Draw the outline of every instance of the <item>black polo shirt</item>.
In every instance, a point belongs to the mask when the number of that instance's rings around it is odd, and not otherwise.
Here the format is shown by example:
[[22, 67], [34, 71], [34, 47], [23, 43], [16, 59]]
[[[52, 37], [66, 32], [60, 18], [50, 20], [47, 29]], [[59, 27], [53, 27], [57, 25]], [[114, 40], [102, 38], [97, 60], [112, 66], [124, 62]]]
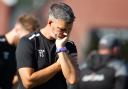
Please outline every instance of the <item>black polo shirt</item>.
[[[44, 35], [42, 35], [40, 31], [35, 33], [35, 32], [27, 36], [22, 38], [17, 48], [16, 54], [17, 58], [17, 65], [18, 69], [21, 68], [25, 67], [29, 67], [35, 69], [35, 71], [37, 71], [46, 67], [47, 67], [55, 62], [56, 62], [56, 61], [58, 57], [56, 51], [56, 49], [55, 40], [51, 40], [47, 39]], [[63, 72], [58, 72], [56, 75], [47, 82], [41, 85], [34, 88], [32, 89], [66, 89], [67, 87], [66, 81], [62, 73]], [[76, 48], [76, 47], [73, 42], [70, 41], [66, 43], [66, 46], [69, 51], [69, 54], [73, 53], [77, 53]], [[22, 82], [20, 82], [19, 89], [24, 89]]]
[[12, 85], [12, 81], [14, 74], [15, 76], [16, 70], [16, 64], [15, 55], [15, 51], [16, 47], [14, 45], [10, 45], [7, 41], [6, 37], [4, 36], [0, 36], [0, 87], [2, 87], [2, 89], [11, 89]]
[[86, 61], [85, 63], [80, 66], [81, 72], [79, 84], [77, 85], [78, 89], [124, 89], [125, 85], [125, 80], [127, 75], [126, 66], [124, 62], [120, 59], [116, 59], [111, 56], [105, 55], [99, 55], [98, 53], [94, 53], [90, 55], [89, 54], [89, 59], [87, 59], [91, 61]]

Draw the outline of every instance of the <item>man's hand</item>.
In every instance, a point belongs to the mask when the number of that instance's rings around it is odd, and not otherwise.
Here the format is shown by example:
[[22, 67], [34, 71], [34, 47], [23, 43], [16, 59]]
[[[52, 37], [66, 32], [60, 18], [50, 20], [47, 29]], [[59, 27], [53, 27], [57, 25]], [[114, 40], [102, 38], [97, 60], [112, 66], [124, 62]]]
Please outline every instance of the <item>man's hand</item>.
[[66, 42], [68, 41], [69, 37], [67, 34], [67, 33], [62, 34], [65, 36], [62, 38], [60, 38], [57, 34], [56, 38], [56, 42], [55, 43], [57, 48], [61, 48], [64, 47]]

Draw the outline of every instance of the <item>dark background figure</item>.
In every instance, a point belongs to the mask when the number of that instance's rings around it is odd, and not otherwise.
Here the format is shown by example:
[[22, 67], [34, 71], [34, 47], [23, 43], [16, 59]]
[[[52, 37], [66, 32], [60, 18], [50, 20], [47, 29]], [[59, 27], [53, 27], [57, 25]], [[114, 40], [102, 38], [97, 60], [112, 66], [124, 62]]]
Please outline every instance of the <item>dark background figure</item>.
[[35, 17], [28, 15], [21, 15], [23, 16], [19, 17], [13, 29], [9, 32], [2, 36], [0, 36], [0, 89], [12, 89], [13, 85], [13, 79], [16, 73], [16, 64], [15, 53], [16, 47], [20, 39], [24, 36], [38, 29], [39, 25], [38, 22]]
[[117, 49], [121, 47], [120, 41], [116, 35], [112, 34], [108, 34], [108, 35], [103, 36], [99, 42], [99, 49], [97, 51], [93, 51], [89, 54], [87, 59], [85, 63], [81, 65], [80, 64], [81, 73], [80, 80], [78, 84], [76, 89], [124, 89], [126, 81], [125, 82], [127, 75], [126, 66], [122, 58], [121, 60], [121, 57], [118, 57], [117, 53], [119, 53]]

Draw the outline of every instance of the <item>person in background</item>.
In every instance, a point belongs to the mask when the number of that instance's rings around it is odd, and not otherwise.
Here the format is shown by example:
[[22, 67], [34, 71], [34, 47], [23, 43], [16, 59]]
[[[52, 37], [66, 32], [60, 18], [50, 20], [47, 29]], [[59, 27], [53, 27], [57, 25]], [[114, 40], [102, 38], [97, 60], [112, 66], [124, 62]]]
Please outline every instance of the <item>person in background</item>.
[[89, 55], [85, 63], [82, 65], [80, 67], [81, 72], [80, 79], [79, 83], [74, 87], [77, 89], [124, 89], [127, 75], [126, 66], [124, 62], [121, 58], [118, 58], [117, 54], [117, 48], [120, 48], [121, 46], [119, 38], [115, 35], [114, 34], [110, 34], [102, 37], [99, 42], [99, 49], [96, 51], [92, 51]]
[[39, 28], [39, 24], [35, 17], [28, 15], [22, 15], [17, 21], [14, 27], [11, 31], [6, 33], [5, 35], [1, 36], [0, 37], [0, 89], [12, 89], [13, 83], [13, 77], [15, 80], [14, 75], [15, 75], [17, 70], [16, 69], [16, 64], [15, 53], [16, 47], [20, 39], [24, 36], [38, 29]]
[[79, 77], [79, 72], [77, 60], [77, 50], [75, 45], [74, 42], [69, 40], [69, 38], [72, 28], [75, 17], [73, 12], [70, 6], [64, 3], [53, 3], [49, 9], [49, 17], [47, 23], [47, 25], [43, 28], [42, 28], [38, 31], [22, 38], [17, 48], [16, 52], [17, 66], [20, 79], [19, 87], [17, 88], [22, 89], [67, 89], [67, 83], [71, 84], [75, 84], [78, 81]]

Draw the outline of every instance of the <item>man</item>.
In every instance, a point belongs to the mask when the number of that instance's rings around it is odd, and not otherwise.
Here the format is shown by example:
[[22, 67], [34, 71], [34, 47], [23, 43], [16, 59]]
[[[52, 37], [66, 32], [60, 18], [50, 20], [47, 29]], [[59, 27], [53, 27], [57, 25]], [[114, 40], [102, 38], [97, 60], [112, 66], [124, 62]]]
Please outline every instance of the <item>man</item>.
[[23, 38], [22, 39], [19, 44], [16, 52], [17, 64], [19, 75], [21, 80], [20, 82], [19, 89], [67, 89], [67, 86], [66, 81], [70, 84], [74, 84], [77, 82], [78, 78], [78, 73], [77, 56], [77, 52], [76, 47], [72, 41], [69, 41], [69, 36], [72, 28], [73, 22], [75, 18], [74, 14], [71, 8], [67, 5], [63, 3], [57, 3], [59, 4], [54, 4], [50, 7], [49, 12], [49, 16], [48, 21], [46, 26], [39, 31]]
[[121, 44], [120, 45], [120, 41], [116, 35], [111, 34], [103, 36], [101, 39], [99, 43], [99, 49], [98, 51], [94, 51], [90, 54], [89, 55], [88, 59], [87, 59], [85, 64], [81, 65], [80, 70], [81, 68], [81, 75], [80, 80], [77, 86], [78, 88], [76, 89], [124, 89], [125, 85], [125, 80], [127, 75], [125, 63], [121, 60], [123, 59], [118, 59], [117, 52], [117, 48], [120, 48]]
[[16, 72], [16, 67], [15, 52], [16, 46], [21, 38], [31, 32], [36, 30], [39, 26], [38, 21], [32, 16], [26, 15], [24, 15], [20, 17], [19, 18], [16, 23], [14, 27], [11, 31], [7, 33], [3, 36], [0, 36], [0, 89], [12, 89], [12, 81], [14, 76]]

